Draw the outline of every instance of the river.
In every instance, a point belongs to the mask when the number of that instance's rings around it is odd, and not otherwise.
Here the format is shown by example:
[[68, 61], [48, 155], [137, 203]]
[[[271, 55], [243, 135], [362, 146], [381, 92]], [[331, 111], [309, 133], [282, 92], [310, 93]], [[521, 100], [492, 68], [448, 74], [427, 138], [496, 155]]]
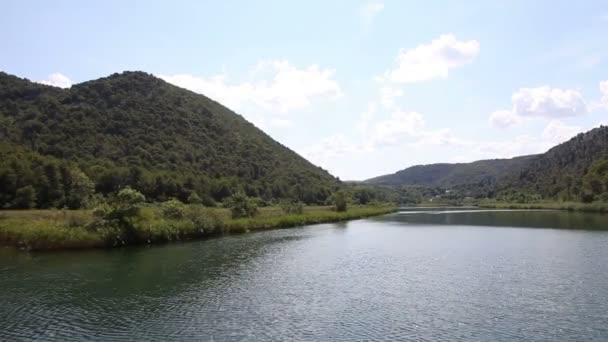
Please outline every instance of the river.
[[9, 249], [0, 249], [0, 340], [12, 341], [25, 340], [59, 341], [74, 340], [191, 340], [204, 341], [299, 340], [332, 341], [370, 340], [375, 341], [556, 341], [608, 340], [608, 215], [551, 211], [464, 210], [458, 209], [405, 209], [398, 213], [368, 219], [215, 238], [203, 241], [121, 249], [38, 253], [19, 252]]

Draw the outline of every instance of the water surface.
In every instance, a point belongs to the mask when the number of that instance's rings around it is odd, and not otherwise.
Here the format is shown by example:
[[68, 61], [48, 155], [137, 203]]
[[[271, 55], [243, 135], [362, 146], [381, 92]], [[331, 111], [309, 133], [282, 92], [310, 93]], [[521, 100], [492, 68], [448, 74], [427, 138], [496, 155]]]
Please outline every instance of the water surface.
[[58, 253], [16, 253], [8, 249], [0, 250], [0, 340], [160, 340], [331, 340], [504, 341], [608, 340], [608, 230], [608, 219], [605, 215], [546, 211], [434, 211], [408, 210], [372, 219], [232, 236], [197, 242], [150, 247]]

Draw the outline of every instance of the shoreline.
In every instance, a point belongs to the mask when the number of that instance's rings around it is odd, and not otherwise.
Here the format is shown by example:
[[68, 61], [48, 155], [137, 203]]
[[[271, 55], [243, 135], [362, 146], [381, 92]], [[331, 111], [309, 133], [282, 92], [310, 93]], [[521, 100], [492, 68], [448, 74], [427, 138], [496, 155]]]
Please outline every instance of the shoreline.
[[481, 208], [504, 209], [546, 209], [568, 211], [584, 212], [603, 213], [608, 213], [608, 203], [602, 202], [583, 203], [579, 202], [563, 202], [549, 201], [543, 202], [523, 203], [505, 202], [489, 201], [485, 202], [481, 201], [477, 206]]
[[92, 215], [90, 211], [38, 210], [29, 210], [0, 212], [0, 246], [29, 251], [76, 250], [99, 248], [111, 248], [169, 243], [169, 242], [201, 240], [206, 238], [274, 229], [292, 228], [308, 225], [354, 220], [391, 213], [399, 210], [399, 206], [389, 205], [368, 205], [364, 206], [352, 206], [345, 212], [332, 211], [327, 207], [314, 207], [306, 210], [301, 214], [283, 214], [276, 207], [263, 210], [262, 215], [250, 218], [233, 219], [228, 217], [223, 209], [215, 208], [204, 208], [207, 216], [203, 220], [175, 219], [165, 219], [154, 216], [155, 207], [149, 207], [144, 210], [144, 219], [136, 222], [132, 239], [127, 242], [119, 236], [120, 232], [114, 228], [104, 227], [92, 228]]

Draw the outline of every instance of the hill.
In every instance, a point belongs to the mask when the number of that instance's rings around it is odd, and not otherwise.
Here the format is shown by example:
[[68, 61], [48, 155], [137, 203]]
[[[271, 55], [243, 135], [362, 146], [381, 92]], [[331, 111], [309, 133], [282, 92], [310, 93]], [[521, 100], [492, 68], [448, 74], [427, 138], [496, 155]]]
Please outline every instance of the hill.
[[[144, 72], [127, 72], [75, 85], [68, 89], [46, 86], [0, 72], [0, 154], [0, 207], [10, 206], [19, 190], [30, 185], [34, 188], [39, 208], [64, 205], [70, 189], [69, 174], [81, 172], [92, 181], [97, 192], [106, 195], [128, 185], [140, 190], [151, 200], [163, 200], [174, 196], [185, 201], [194, 192], [206, 202], [219, 201], [239, 190], [266, 200], [296, 197], [307, 203], [323, 203], [339, 183], [334, 177], [276, 141], [239, 115], [209, 98], [175, 86]], [[42, 202], [50, 182], [57, 193]]]
[[394, 186], [407, 185], [421, 185], [441, 187], [447, 188], [459, 185], [468, 184], [487, 183], [494, 184], [497, 180], [521, 169], [536, 156], [524, 156], [510, 159], [502, 159], [484, 160], [467, 163], [457, 163], [453, 164], [443, 163], [413, 166], [392, 174], [381, 176], [364, 181], [369, 184]]
[[418, 165], [390, 174], [370, 179], [364, 182], [368, 184], [396, 187], [412, 185], [449, 189], [464, 190], [457, 192], [462, 195], [478, 197], [495, 197], [511, 201], [522, 201], [544, 199], [579, 201], [608, 200], [608, 127], [601, 126], [584, 133], [582, 133], [542, 154], [505, 159], [483, 160], [470, 163]]
[[568, 200], [582, 200], [586, 202], [593, 200], [605, 199], [600, 196], [608, 191], [608, 170], [605, 166], [608, 155], [608, 127], [600, 126], [585, 133], [581, 133], [567, 141], [552, 148], [548, 151], [534, 158], [522, 169], [518, 172], [510, 174], [503, 182], [506, 189], [514, 189], [538, 194], [545, 198]]

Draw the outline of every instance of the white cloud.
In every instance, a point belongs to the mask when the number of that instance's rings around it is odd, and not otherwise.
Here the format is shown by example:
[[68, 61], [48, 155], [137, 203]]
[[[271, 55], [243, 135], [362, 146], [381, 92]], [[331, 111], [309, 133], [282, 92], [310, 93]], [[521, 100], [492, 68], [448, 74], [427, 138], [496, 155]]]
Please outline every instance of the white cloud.
[[385, 86], [380, 89], [381, 99], [380, 97], [380, 102], [384, 107], [388, 109], [396, 107], [395, 106], [395, 99], [399, 97], [403, 96], [403, 92], [401, 89], [387, 86]]
[[307, 146], [299, 151], [304, 157], [317, 165], [326, 165], [334, 161], [336, 158], [341, 157], [357, 155], [370, 150], [364, 145], [360, 145], [353, 142], [343, 134], [337, 133], [323, 139], [317, 144]]
[[494, 112], [490, 116], [489, 121], [491, 126], [499, 128], [507, 128], [521, 123], [522, 119], [511, 110], [499, 110]]
[[393, 145], [401, 143], [405, 141], [411, 141], [419, 138], [425, 127], [425, 123], [421, 114], [416, 112], [406, 112], [399, 110], [397, 110], [391, 113], [389, 118], [375, 123], [371, 128], [370, 136], [368, 137], [375, 146], [380, 145]]
[[384, 3], [380, 1], [374, 0], [366, 3], [362, 5], [359, 9], [359, 15], [361, 19], [362, 23], [366, 29], [370, 27], [378, 14], [384, 10]]
[[588, 110], [587, 105], [582, 95], [577, 90], [553, 88], [547, 86], [533, 88], [522, 88], [512, 95], [513, 112], [520, 117], [534, 117], [555, 118], [575, 116], [585, 114]]
[[72, 81], [66, 76], [60, 73], [54, 73], [49, 75], [47, 79], [45, 80], [38, 81], [38, 83], [63, 88], [67, 88], [71, 87], [72, 83]]
[[521, 124], [527, 119], [536, 118], [553, 119], [577, 116], [586, 114], [590, 109], [581, 93], [578, 90], [554, 88], [547, 86], [533, 88], [522, 88], [513, 94], [511, 98], [512, 106], [511, 110], [499, 110], [490, 114], [489, 121], [493, 127], [506, 128]]
[[421, 45], [409, 50], [401, 49], [397, 60], [398, 64], [395, 69], [388, 71], [384, 74], [384, 79], [397, 83], [409, 83], [447, 77], [450, 69], [456, 68], [472, 62], [479, 53], [480, 46], [478, 41], [474, 40], [462, 41], [457, 40], [453, 34], [443, 34], [429, 44]]
[[579, 133], [583, 131], [583, 128], [579, 126], [575, 126], [567, 125], [560, 121], [552, 120], [546, 127], [543, 131], [541, 136], [544, 141], [552, 145], [556, 145], [567, 141]]
[[[298, 68], [292, 65], [287, 61], [274, 60], [259, 63], [254, 69], [252, 74], [259, 77], [243, 82], [230, 82], [226, 76], [222, 75], [205, 78], [187, 74], [167, 75], [159, 75], [166, 81], [173, 84], [205, 95], [237, 111], [261, 110], [276, 113], [286, 113], [305, 108], [311, 105], [316, 100], [339, 97], [342, 93], [340, 86], [334, 78], [335, 70], [331, 69], [322, 69], [316, 65], [312, 65], [305, 68]], [[266, 76], [260, 79], [259, 75]]]

